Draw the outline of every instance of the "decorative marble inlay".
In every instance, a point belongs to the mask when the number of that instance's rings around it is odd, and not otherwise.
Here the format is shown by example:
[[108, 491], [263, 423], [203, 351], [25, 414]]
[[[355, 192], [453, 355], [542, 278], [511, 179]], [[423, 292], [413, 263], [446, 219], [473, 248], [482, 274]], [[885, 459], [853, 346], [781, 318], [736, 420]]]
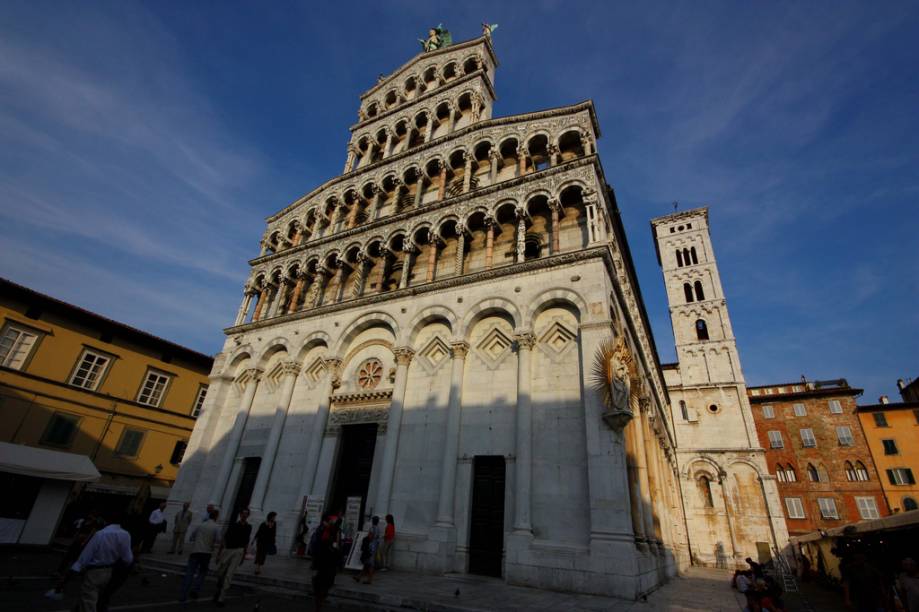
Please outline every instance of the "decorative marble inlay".
[[383, 373], [383, 368], [382, 363], [377, 359], [373, 358], [367, 360], [359, 367], [357, 375], [357, 383], [360, 388], [369, 390], [377, 387], [382, 379]]
[[487, 361], [490, 365], [495, 366], [499, 364], [508, 353], [509, 355], [512, 345], [511, 339], [497, 328], [493, 328], [476, 346], [477, 353]]
[[445, 342], [438, 337], [434, 337], [420, 352], [420, 356], [423, 358], [422, 362], [426, 365], [430, 366], [429, 370], [433, 370], [440, 366], [443, 362], [449, 358], [450, 354], [450, 349]]
[[549, 349], [556, 354], [559, 355], [566, 351], [576, 340], [576, 335], [559, 322], [554, 322], [544, 334], [540, 337], [539, 341], [541, 345]]

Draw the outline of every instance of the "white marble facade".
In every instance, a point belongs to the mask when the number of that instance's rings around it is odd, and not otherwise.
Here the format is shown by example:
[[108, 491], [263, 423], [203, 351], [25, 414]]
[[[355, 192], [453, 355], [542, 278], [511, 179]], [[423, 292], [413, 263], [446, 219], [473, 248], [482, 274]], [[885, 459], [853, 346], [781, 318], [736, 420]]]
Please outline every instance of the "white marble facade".
[[[169, 503], [190, 500], [195, 509], [212, 502], [228, 512], [244, 485], [255, 519], [272, 510], [280, 513], [279, 549], [289, 550], [305, 495], [329, 500], [343, 461], [342, 434], [358, 423], [376, 424], [376, 437], [365, 500], [365, 515], [393, 513], [398, 526], [395, 566], [423, 572], [470, 571], [474, 473], [477, 457], [504, 458], [503, 527], [497, 535], [501, 575], [511, 583], [633, 598], [654, 588], [689, 562], [676, 451], [667, 394], [615, 202], [594, 151], [598, 128], [591, 103], [515, 117], [490, 119], [495, 58], [489, 39], [482, 38], [418, 56], [365, 94], [344, 173], [269, 218], [261, 255], [254, 260], [239, 314], [214, 365], [204, 411], [195, 428]], [[630, 357], [630, 422], [610, 427], [591, 372], [601, 343], [617, 338]], [[243, 485], [246, 460], [261, 458], [254, 481]], [[408, 94], [411, 78], [425, 79], [429, 88]], [[402, 116], [416, 126], [400, 134]], [[480, 101], [464, 98], [473, 84]], [[399, 94], [386, 93], [397, 82]]]

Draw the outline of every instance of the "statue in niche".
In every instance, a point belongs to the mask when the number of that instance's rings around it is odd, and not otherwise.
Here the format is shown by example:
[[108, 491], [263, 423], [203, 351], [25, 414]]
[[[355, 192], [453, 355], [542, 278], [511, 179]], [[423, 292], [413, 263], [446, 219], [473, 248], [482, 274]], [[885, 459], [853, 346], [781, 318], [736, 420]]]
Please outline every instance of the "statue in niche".
[[633, 383], [636, 378], [634, 360], [623, 335], [617, 338], [609, 338], [601, 344], [595, 357], [593, 372], [594, 387], [602, 393], [605, 410], [602, 416], [605, 423], [614, 431], [621, 431], [633, 417], [630, 401]]
[[447, 47], [452, 44], [452, 37], [449, 31], [440, 24], [435, 28], [430, 28], [427, 39], [418, 39], [422, 46], [424, 52], [428, 52]]

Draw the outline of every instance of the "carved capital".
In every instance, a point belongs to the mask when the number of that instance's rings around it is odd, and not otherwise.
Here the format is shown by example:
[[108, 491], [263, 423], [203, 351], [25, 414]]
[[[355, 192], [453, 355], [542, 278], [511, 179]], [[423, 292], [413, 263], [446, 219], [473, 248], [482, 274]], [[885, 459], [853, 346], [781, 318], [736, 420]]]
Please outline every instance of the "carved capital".
[[393, 351], [397, 365], [401, 365], [408, 366], [413, 358], [415, 351], [408, 347], [396, 347]]
[[341, 366], [342, 360], [337, 358], [325, 358], [322, 363], [329, 376], [332, 389], [336, 389], [341, 386], [340, 368]]
[[536, 342], [535, 336], [531, 332], [514, 333], [514, 339], [517, 344], [518, 350], [524, 349], [529, 350], [535, 346]]
[[260, 368], [250, 368], [243, 371], [237, 378], [238, 381], [244, 384], [250, 382], [255, 382], [259, 381], [261, 377], [264, 372], [264, 370]]
[[468, 343], [464, 341], [457, 342], [450, 343], [451, 356], [455, 359], [464, 359], [468, 353], [470, 347]]
[[279, 367], [279, 372], [282, 376], [285, 375], [290, 375], [295, 376], [299, 374], [300, 370], [300, 363], [296, 361], [290, 360], [281, 363]]

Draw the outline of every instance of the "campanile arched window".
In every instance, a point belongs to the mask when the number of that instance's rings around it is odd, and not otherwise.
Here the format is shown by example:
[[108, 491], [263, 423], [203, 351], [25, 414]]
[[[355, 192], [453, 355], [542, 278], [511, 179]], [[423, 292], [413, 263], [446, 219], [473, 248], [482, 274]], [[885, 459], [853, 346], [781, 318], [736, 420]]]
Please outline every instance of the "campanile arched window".
[[690, 253], [691, 259], [692, 264], [698, 264], [698, 263], [697, 253], [695, 247], [691, 247], [690, 249]]
[[689, 420], [689, 415], [687, 406], [684, 400], [680, 400], [679, 404], [682, 418], [685, 422]]
[[676, 251], [676, 259], [678, 267], [680, 267], [684, 266], [683, 255], [682, 257], [682, 252], [679, 248]]
[[688, 282], [683, 284], [685, 298], [687, 303], [690, 303], [694, 301], [693, 295], [693, 291], [692, 287]]
[[695, 281], [694, 286], [695, 292], [695, 296], [697, 301], [701, 301], [705, 299], [702, 284], [700, 281]]
[[695, 328], [698, 340], [703, 341], [709, 340], [709, 335], [706, 322], [702, 319], [698, 319], [695, 323]]

